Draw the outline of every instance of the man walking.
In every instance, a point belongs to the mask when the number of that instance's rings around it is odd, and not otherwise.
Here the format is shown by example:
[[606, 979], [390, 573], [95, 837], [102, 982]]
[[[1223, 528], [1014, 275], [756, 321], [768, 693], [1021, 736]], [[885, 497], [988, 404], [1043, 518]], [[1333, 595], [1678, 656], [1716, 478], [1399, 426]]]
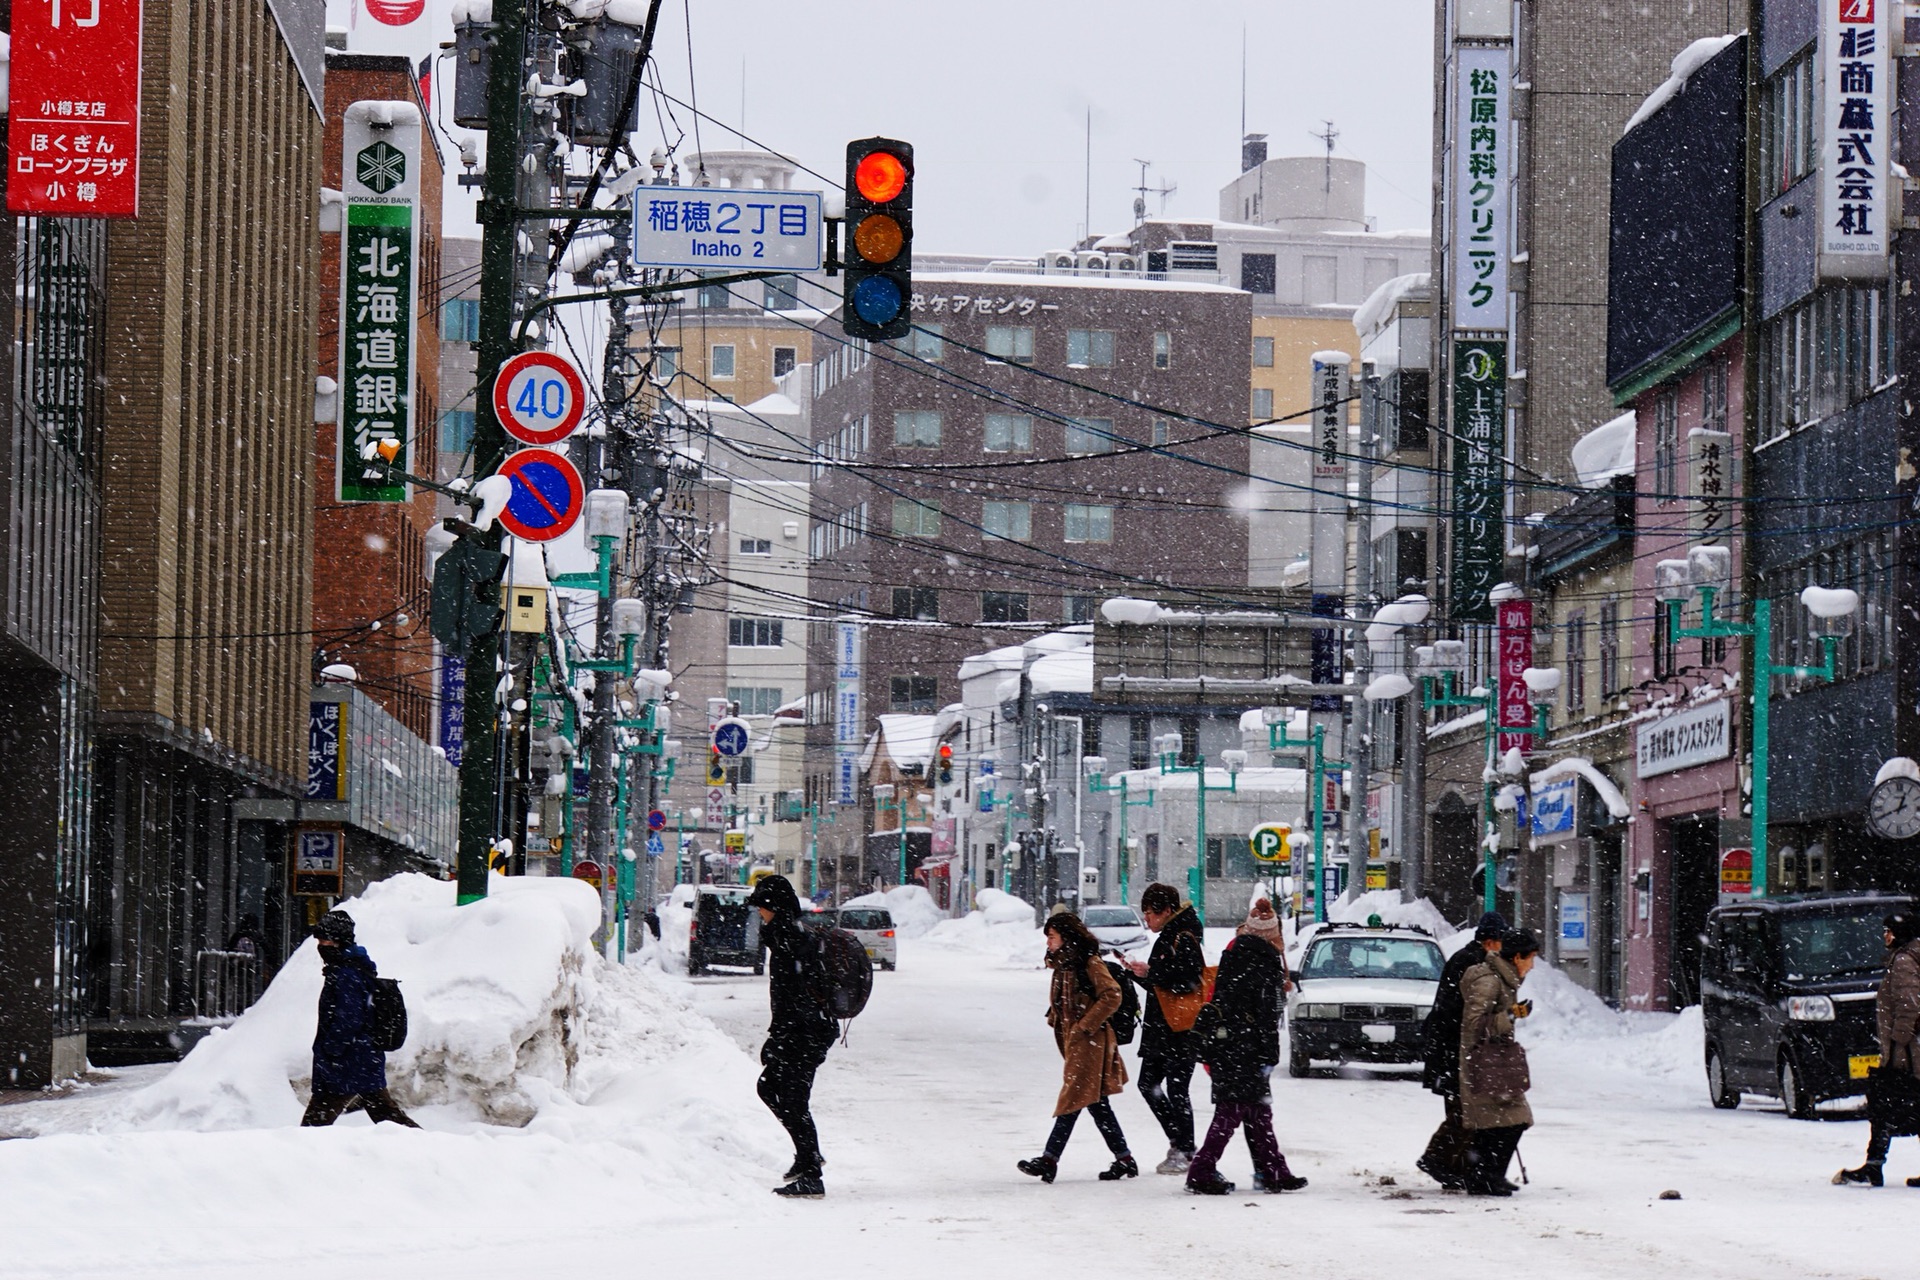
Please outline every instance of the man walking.
[[1139, 1059], [1139, 1087], [1170, 1142], [1169, 1154], [1155, 1167], [1158, 1174], [1186, 1175], [1196, 1147], [1190, 1084], [1197, 1062], [1197, 1048], [1192, 1033], [1193, 1017], [1189, 1014], [1170, 1023], [1162, 1000], [1200, 993], [1204, 980], [1203, 926], [1191, 905], [1183, 905], [1178, 892], [1170, 885], [1155, 882], [1143, 892], [1140, 909], [1148, 927], [1159, 935], [1147, 962], [1130, 960], [1127, 966], [1144, 993]]
[[1466, 1159], [1469, 1136], [1462, 1124], [1460, 1096], [1460, 1036], [1463, 1012], [1462, 980], [1467, 971], [1498, 952], [1507, 929], [1504, 919], [1496, 912], [1486, 912], [1476, 927], [1473, 941], [1459, 949], [1445, 964], [1433, 1005], [1424, 1027], [1426, 1058], [1423, 1085], [1443, 1098], [1445, 1115], [1416, 1166], [1449, 1190], [1465, 1190], [1467, 1179]]
[[763, 878], [749, 895], [747, 904], [759, 910], [763, 923], [760, 939], [767, 948], [771, 1022], [760, 1056], [764, 1068], [757, 1085], [759, 1097], [790, 1134], [795, 1150], [795, 1160], [775, 1194], [791, 1198], [821, 1199], [825, 1193], [817, 1132], [809, 1107], [814, 1078], [837, 1034], [836, 1022], [824, 1000], [826, 977], [821, 953], [802, 925], [799, 898], [788, 879], [772, 874]]
[[303, 1127], [327, 1127], [347, 1111], [364, 1110], [371, 1120], [421, 1128], [394, 1101], [387, 1086], [385, 1054], [375, 1042], [374, 994], [377, 969], [366, 951], [355, 944], [354, 921], [344, 911], [329, 911], [313, 929], [324, 972], [316, 1036], [313, 1044], [312, 1096], [301, 1123]]

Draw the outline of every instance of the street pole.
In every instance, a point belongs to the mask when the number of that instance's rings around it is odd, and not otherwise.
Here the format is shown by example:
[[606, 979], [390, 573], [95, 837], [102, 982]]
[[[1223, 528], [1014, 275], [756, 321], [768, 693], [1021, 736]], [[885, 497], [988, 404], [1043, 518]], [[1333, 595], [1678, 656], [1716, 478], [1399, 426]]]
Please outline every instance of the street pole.
[[[1363, 692], [1373, 675], [1371, 647], [1365, 640], [1364, 627], [1374, 614], [1372, 570], [1372, 478], [1380, 384], [1371, 364], [1363, 364], [1360, 377], [1361, 421], [1357, 491], [1358, 501], [1355, 562], [1356, 626], [1361, 629], [1361, 638], [1355, 649], [1355, 685]], [[1365, 892], [1370, 850], [1369, 795], [1374, 705], [1363, 696], [1351, 701], [1355, 726], [1347, 828], [1349, 893], [1355, 899]]]
[[[616, 701], [613, 674], [605, 669], [594, 672], [593, 723], [589, 744], [589, 774], [587, 819], [589, 856], [606, 870], [617, 851], [614, 847], [614, 807], [618, 788], [615, 777]], [[602, 412], [605, 427], [598, 440], [583, 443], [591, 464], [589, 488], [601, 488], [611, 442], [615, 437], [616, 423], [625, 417], [626, 391], [623, 374], [628, 336], [625, 299], [609, 301], [609, 329], [603, 361]], [[609, 574], [608, 588], [597, 599], [595, 647], [596, 659], [604, 662], [613, 659], [617, 642], [613, 632], [613, 580]]]

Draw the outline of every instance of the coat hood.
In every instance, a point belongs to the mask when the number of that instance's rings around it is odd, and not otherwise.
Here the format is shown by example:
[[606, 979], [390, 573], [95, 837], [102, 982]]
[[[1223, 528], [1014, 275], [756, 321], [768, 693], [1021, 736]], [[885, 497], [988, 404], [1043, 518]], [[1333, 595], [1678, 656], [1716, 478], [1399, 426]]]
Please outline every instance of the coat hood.
[[777, 918], [796, 918], [802, 913], [798, 896], [790, 881], [780, 875], [769, 875], [759, 881], [746, 900], [748, 907], [771, 909]]

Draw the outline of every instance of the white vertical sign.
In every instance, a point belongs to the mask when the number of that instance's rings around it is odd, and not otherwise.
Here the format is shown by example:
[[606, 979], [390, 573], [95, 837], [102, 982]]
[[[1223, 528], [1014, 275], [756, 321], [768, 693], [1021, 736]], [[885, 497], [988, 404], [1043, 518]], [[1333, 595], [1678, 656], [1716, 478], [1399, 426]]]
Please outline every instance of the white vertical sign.
[[1456, 330], [1505, 331], [1509, 327], [1508, 268], [1511, 240], [1510, 187], [1511, 180], [1510, 51], [1507, 47], [1459, 46], [1456, 51], [1456, 74], [1451, 133], [1454, 183], [1450, 254], [1452, 327]]
[[854, 623], [838, 623], [835, 632], [835, 698], [834, 713], [836, 762], [835, 804], [853, 805], [858, 803], [858, 762], [862, 752], [862, 732], [864, 724], [861, 690], [863, 647], [862, 626]]
[[1827, 278], [1882, 278], [1887, 272], [1890, 150], [1894, 142], [1887, 11], [1895, 6], [1892, 0], [1819, 0], [1822, 10], [1821, 49], [1822, 139], [1820, 276]]
[[1310, 553], [1310, 584], [1313, 592], [1338, 594], [1344, 590], [1346, 559], [1346, 512], [1348, 482], [1350, 371], [1351, 357], [1339, 351], [1321, 351], [1312, 356], [1314, 456], [1313, 460]]

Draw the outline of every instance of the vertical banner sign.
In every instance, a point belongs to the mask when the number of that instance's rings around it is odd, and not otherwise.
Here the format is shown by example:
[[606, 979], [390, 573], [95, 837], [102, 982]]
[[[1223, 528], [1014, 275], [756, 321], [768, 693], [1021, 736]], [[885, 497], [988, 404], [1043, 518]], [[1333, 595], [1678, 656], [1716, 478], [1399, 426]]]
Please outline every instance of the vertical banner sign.
[[142, 0], [20, 0], [12, 6], [8, 138], [12, 169], [8, 182], [7, 207], [14, 214], [114, 218], [137, 217], [140, 133]]
[[456, 655], [443, 653], [441, 657], [439, 688], [439, 729], [440, 745], [448, 762], [457, 767], [461, 762], [464, 740], [464, 706], [466, 679], [464, 659]]
[[1693, 509], [1692, 523], [1695, 539], [1705, 544], [1718, 544], [1726, 539], [1730, 527], [1731, 499], [1729, 485], [1730, 433], [1706, 428], [1693, 428], [1689, 433], [1689, 486]]
[[308, 775], [304, 798], [325, 801], [349, 799], [349, 776], [346, 759], [347, 743], [347, 706], [342, 702], [314, 701], [310, 703], [308, 760]]
[[1456, 51], [1455, 106], [1451, 139], [1454, 181], [1450, 257], [1452, 328], [1456, 330], [1507, 330], [1509, 323], [1507, 276], [1510, 250], [1509, 157], [1510, 149], [1509, 96], [1510, 52], [1506, 47], [1461, 46]]
[[346, 109], [343, 128], [342, 183], [345, 205], [343, 237], [339, 377], [338, 498], [344, 502], [407, 502], [410, 487], [368, 469], [362, 455], [368, 444], [387, 438], [402, 442], [392, 466], [407, 471], [411, 450], [417, 297], [420, 115], [413, 103], [360, 100]]
[[1893, 141], [1888, 11], [1899, 7], [1891, 0], [1819, 0], [1822, 9], [1821, 52], [1822, 129], [1820, 274], [1824, 278], [1882, 278], [1887, 274], [1890, 152]]
[[860, 624], [838, 623], [835, 630], [836, 644], [835, 658], [836, 674], [834, 715], [836, 763], [835, 801], [838, 806], [858, 804], [858, 763], [862, 748], [861, 688], [863, 637]]
[[1455, 338], [1453, 356], [1452, 536], [1450, 542], [1451, 617], [1456, 621], [1492, 621], [1490, 593], [1501, 577], [1504, 548], [1504, 486], [1500, 460], [1506, 431], [1506, 341]]
[[[1496, 643], [1498, 647], [1497, 673], [1499, 725], [1529, 725], [1533, 719], [1532, 703], [1524, 675], [1533, 660], [1532, 602], [1527, 600], [1504, 600], [1497, 605]], [[1530, 735], [1519, 733], [1499, 733], [1498, 750], [1502, 755], [1516, 747], [1524, 754], [1529, 752], [1533, 741]]]
[[[1333, 618], [1341, 614], [1346, 579], [1350, 376], [1350, 357], [1340, 351], [1321, 351], [1312, 356], [1314, 458], [1312, 466], [1309, 567], [1313, 614]], [[1315, 683], [1336, 684], [1342, 682], [1340, 633], [1329, 627], [1312, 632], [1311, 678]], [[1338, 698], [1314, 698], [1309, 709], [1316, 712], [1338, 712], [1342, 706]], [[1330, 729], [1329, 743], [1337, 740], [1338, 725]]]

